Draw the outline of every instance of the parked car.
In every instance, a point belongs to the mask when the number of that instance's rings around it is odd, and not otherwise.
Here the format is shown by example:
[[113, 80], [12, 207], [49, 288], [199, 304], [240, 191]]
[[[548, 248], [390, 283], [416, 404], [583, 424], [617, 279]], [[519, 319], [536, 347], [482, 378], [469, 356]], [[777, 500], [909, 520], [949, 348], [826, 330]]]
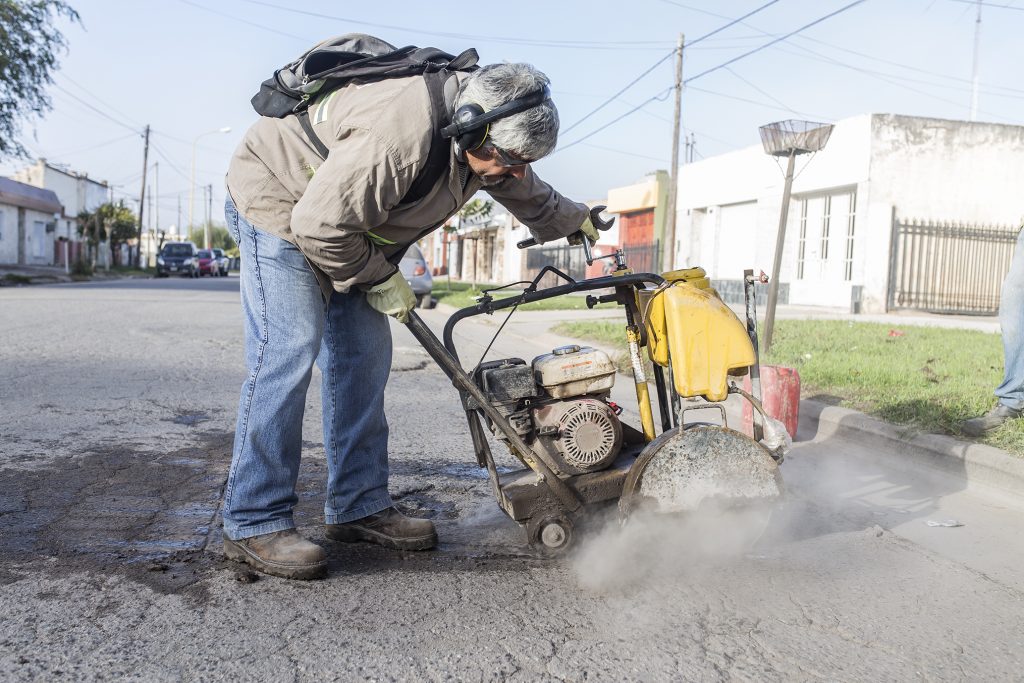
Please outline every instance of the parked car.
[[219, 248], [213, 248], [212, 251], [218, 263], [218, 274], [221, 276], [228, 276], [230, 267], [230, 258], [226, 256], [224, 250]]
[[171, 274], [182, 274], [191, 277], [199, 277], [198, 250], [194, 242], [168, 242], [163, 245], [157, 257], [157, 277], [166, 277]]
[[419, 307], [424, 308], [432, 308], [436, 302], [431, 295], [432, 287], [432, 278], [423, 255], [417, 244], [412, 244], [403, 257], [399, 265], [400, 270], [416, 296]]
[[197, 256], [198, 272], [200, 276], [204, 275], [217, 276], [219, 273], [219, 265], [215, 256], [211, 250], [206, 249], [198, 251]]

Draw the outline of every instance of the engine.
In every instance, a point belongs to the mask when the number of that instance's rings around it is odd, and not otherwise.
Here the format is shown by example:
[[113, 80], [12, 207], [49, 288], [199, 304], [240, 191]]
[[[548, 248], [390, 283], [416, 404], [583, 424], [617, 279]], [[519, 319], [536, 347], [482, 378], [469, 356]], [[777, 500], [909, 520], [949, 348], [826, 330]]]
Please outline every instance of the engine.
[[[481, 365], [476, 374], [476, 381], [494, 407], [502, 413], [520, 436], [547, 462], [554, 463], [559, 474], [572, 475], [598, 471], [611, 465], [622, 446], [622, 427], [617, 415], [619, 411], [608, 399], [615, 377], [615, 366], [605, 352], [592, 348], [573, 345], [557, 348], [551, 353], [538, 356], [528, 366], [524, 360], [515, 358], [492, 361]], [[488, 424], [498, 439], [504, 440], [504, 435], [495, 425]]]

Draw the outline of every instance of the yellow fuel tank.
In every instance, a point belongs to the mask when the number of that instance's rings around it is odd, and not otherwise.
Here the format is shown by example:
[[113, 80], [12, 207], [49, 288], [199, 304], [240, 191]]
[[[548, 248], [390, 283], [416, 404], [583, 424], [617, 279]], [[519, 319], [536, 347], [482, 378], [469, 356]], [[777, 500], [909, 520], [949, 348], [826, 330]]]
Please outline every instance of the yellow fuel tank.
[[727, 376], [734, 370], [747, 368], [755, 362], [754, 351], [744, 325], [721, 300], [700, 268], [666, 274], [688, 273], [689, 277], [665, 278], [674, 284], [651, 297], [642, 308], [647, 326], [649, 354], [652, 362], [668, 367], [670, 357], [675, 388], [682, 397], [703, 396], [712, 401], [724, 400], [727, 396]]

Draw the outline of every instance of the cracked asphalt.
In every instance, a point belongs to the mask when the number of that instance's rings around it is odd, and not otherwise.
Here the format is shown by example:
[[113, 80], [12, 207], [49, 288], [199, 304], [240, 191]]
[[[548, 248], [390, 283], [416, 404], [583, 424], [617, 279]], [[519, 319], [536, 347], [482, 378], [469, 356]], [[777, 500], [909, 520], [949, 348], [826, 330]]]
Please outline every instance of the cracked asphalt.
[[[0, 680], [279, 681], [368, 680], [788, 680], [1024, 680], [1024, 583], [1020, 574], [1022, 512], [1018, 502], [969, 488], [961, 480], [887, 466], [889, 460], [805, 426], [783, 470], [789, 493], [755, 547], [732, 553], [705, 547], [725, 535], [723, 525], [630, 537], [597, 513], [572, 557], [546, 560], [529, 552], [520, 529], [499, 512], [473, 457], [456, 393], [401, 328], [395, 330], [396, 356], [388, 393], [393, 495], [407, 513], [434, 519], [443, 543], [434, 553], [408, 553], [326, 542], [320, 529], [325, 462], [320, 445], [317, 377], [309, 394], [297, 522], [307, 536], [325, 543], [330, 553], [330, 577], [309, 584], [254, 576], [221, 558], [218, 509], [229, 460], [238, 391], [243, 377], [237, 279], [215, 280], [125, 280], [105, 283], [4, 288], [0, 299]], [[492, 357], [541, 354], [553, 340], [527, 323], [510, 325]], [[476, 349], [498, 321], [488, 320], [459, 334], [459, 340]], [[964, 522], [963, 528], [931, 528], [925, 521], [952, 517]], [[441, 311], [424, 315], [431, 324], [444, 324]]]

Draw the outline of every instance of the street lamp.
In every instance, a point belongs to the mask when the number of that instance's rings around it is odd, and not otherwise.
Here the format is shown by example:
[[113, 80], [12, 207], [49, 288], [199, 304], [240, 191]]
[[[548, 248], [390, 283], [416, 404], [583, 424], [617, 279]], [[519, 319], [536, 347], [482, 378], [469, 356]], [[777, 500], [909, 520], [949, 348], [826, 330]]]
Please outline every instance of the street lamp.
[[[187, 231], [190, 231], [193, 224], [193, 210], [196, 167], [196, 158], [197, 144], [200, 139], [208, 135], [220, 133], [228, 133], [232, 130], [230, 126], [226, 126], [215, 130], [208, 131], [199, 135], [194, 139], [192, 147], [191, 168], [189, 202], [188, 226]], [[209, 227], [208, 224], [204, 226], [204, 248], [209, 248]]]
[[761, 126], [759, 130], [765, 152], [772, 156], [788, 158], [776, 246], [766, 308], [764, 331], [764, 349], [767, 354], [771, 347], [782, 257], [795, 167], [795, 157], [800, 154], [816, 152], [823, 149], [834, 127], [830, 124], [793, 120], [787, 120]]

